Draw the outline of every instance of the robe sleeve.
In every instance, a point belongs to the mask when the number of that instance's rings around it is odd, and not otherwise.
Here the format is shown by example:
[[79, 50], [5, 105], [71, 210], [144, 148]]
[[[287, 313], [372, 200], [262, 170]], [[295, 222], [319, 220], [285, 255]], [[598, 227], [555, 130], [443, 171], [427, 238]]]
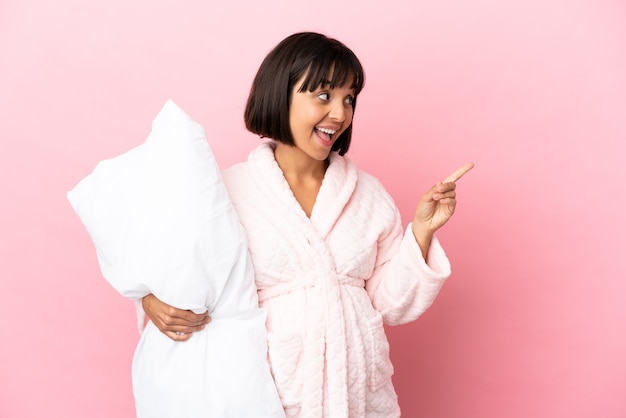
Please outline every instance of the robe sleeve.
[[375, 309], [380, 312], [385, 323], [389, 325], [399, 325], [415, 320], [430, 307], [451, 272], [449, 261], [437, 238], [433, 237], [427, 256], [428, 264], [424, 258], [412, 232], [411, 223], [403, 232], [399, 213], [396, 208], [394, 220], [385, 233], [379, 239], [376, 265], [372, 277], [366, 281], [366, 289]]
[[142, 303], [142, 299], [137, 299], [133, 301], [135, 306], [137, 322], [137, 328], [139, 332], [139, 334], [142, 334], [145, 328], [146, 314], [143, 308]]

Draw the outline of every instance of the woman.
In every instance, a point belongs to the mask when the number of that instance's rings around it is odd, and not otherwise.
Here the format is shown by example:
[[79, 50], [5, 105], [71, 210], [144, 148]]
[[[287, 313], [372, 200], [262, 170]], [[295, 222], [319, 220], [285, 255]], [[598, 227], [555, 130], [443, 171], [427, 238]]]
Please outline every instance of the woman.
[[[456, 204], [455, 182], [473, 166], [470, 162], [426, 192], [420, 200], [412, 223], [404, 231], [398, 209], [381, 184], [372, 176], [357, 169], [352, 161], [344, 157], [349, 148], [356, 100], [364, 84], [363, 68], [354, 53], [340, 42], [315, 33], [298, 33], [286, 38], [271, 51], [262, 63], [253, 83], [245, 112], [246, 127], [253, 133], [272, 140], [255, 148], [246, 161], [224, 171], [223, 176], [239, 218], [246, 231], [254, 267], [260, 305], [267, 311], [268, 357], [272, 373], [287, 416], [318, 417], [393, 417], [401, 415], [391, 378], [393, 371], [383, 324], [396, 325], [414, 320], [430, 306], [450, 272], [449, 262], [434, 234], [453, 215]], [[184, 341], [208, 323], [209, 317], [176, 309], [149, 295], [142, 300], [144, 310], [160, 330], [176, 341]]]

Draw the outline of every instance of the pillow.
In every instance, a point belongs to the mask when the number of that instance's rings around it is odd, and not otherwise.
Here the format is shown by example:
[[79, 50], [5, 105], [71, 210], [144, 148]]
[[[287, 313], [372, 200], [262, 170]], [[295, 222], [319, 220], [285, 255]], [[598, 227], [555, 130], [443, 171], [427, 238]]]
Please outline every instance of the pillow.
[[152, 123], [152, 131], [144, 143], [117, 157], [102, 161], [68, 193], [67, 197], [94, 243], [101, 271], [105, 279], [123, 296], [136, 299], [152, 293], [167, 304], [199, 313], [209, 311], [213, 322], [185, 342], [173, 342], [149, 323], [139, 342], [133, 362], [133, 385], [138, 417], [197, 416], [243, 416], [284, 417], [266, 360], [265, 313], [259, 309], [251, 262], [244, 232], [235, 212], [203, 129], [169, 99]]
[[245, 239], [202, 127], [169, 100], [154, 120], [151, 133], [143, 144], [115, 158], [103, 161], [68, 194], [68, 198], [95, 244], [99, 263], [105, 279], [124, 296], [137, 299], [151, 293], [172, 306], [201, 312], [213, 310], [228, 277], [229, 269], [245, 256], [247, 249]]

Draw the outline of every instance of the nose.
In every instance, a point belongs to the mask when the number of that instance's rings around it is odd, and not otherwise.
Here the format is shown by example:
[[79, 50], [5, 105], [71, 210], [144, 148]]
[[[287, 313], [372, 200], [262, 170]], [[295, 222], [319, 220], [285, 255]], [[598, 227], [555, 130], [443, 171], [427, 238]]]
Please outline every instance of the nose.
[[334, 120], [341, 123], [345, 121], [346, 117], [346, 109], [344, 104], [342, 100], [334, 100], [330, 105], [331, 107], [329, 113], [329, 117]]

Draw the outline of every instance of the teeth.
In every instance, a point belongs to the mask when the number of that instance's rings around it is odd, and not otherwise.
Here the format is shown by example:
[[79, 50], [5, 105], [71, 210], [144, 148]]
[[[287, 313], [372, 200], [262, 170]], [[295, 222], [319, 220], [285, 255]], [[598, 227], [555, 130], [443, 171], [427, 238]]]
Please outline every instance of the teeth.
[[324, 133], [331, 135], [335, 134], [336, 130], [327, 129], [325, 128], [317, 127], [316, 129]]

